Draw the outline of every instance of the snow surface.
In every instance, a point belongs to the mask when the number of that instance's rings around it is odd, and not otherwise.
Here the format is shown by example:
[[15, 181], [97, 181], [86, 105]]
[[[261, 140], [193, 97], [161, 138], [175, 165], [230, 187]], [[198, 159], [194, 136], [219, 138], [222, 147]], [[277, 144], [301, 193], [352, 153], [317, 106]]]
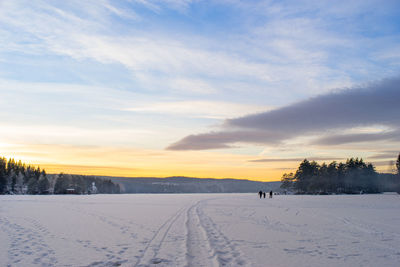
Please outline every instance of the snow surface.
[[400, 266], [400, 195], [276, 196], [271, 199], [259, 199], [256, 194], [163, 194], [56, 196], [0, 196], [0, 266], [281, 266]]

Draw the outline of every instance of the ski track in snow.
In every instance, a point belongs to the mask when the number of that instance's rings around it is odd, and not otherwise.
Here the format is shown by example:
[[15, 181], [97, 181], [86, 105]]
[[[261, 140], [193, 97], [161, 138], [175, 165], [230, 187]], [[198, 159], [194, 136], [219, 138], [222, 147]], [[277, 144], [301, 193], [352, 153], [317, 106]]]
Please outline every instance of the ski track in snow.
[[207, 235], [204, 228], [201, 223], [199, 215], [197, 211], [197, 206], [199, 205], [199, 201], [187, 210], [186, 231], [186, 254], [187, 266], [217, 266], [217, 262], [216, 260], [214, 251], [207, 239]]
[[98, 267], [121, 266], [284, 266], [397, 266], [400, 261], [400, 197], [379, 195], [322, 197], [304, 196], [277, 196], [272, 199], [257, 199], [255, 194], [189, 194], [185, 195], [140, 195], [52, 196], [0, 196], [0, 236], [7, 240], [0, 242], [0, 266], [82, 266]]
[[159, 252], [165, 240], [165, 239], [174, 223], [180, 218], [184, 211], [184, 207], [178, 211], [178, 212], [174, 214], [163, 223], [155, 232], [152, 238], [148, 241], [140, 256], [138, 256], [138, 262], [133, 266], [146, 266], [150, 264], [158, 264], [163, 263], [168, 264], [170, 260], [159, 258], [157, 258]]
[[201, 204], [205, 201], [199, 201], [189, 206], [181, 209], [169, 218], [157, 229], [152, 238], [148, 241], [134, 266], [148, 266], [150, 265], [165, 266], [175, 265], [170, 259], [166, 259], [158, 256], [159, 252], [163, 249], [164, 243], [172, 227], [174, 227], [178, 220], [182, 220], [186, 218], [185, 224], [185, 229], [186, 236], [182, 239], [185, 243], [186, 266], [245, 266], [245, 261], [240, 257], [241, 255], [227, 237], [223, 235], [212, 221], [201, 209]]

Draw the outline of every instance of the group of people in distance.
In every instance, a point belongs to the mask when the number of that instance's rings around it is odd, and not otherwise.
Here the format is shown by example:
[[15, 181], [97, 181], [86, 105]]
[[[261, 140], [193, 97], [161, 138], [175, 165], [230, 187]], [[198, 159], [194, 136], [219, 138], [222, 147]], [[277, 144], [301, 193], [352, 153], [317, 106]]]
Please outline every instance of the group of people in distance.
[[[262, 196], [264, 198], [266, 198], [266, 193], [260, 190], [258, 193], [258, 194], [261, 200]], [[272, 198], [273, 194], [272, 189], [269, 193], [269, 198]]]

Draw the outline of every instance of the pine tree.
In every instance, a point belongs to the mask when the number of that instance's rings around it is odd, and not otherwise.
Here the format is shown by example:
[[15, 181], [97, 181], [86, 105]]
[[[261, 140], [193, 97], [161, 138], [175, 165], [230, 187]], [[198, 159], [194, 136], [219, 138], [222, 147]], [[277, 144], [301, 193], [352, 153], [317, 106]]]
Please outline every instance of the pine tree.
[[46, 176], [48, 178], [49, 182], [49, 194], [54, 194], [54, 189], [57, 177], [59, 176], [57, 175], [52, 175], [48, 177]]
[[37, 194], [38, 192], [38, 182], [36, 178], [35, 177], [31, 177], [27, 184], [27, 193], [30, 194]]
[[6, 188], [7, 181], [6, 176], [6, 170], [7, 160], [4, 158], [0, 158], [0, 194], [4, 193]]
[[54, 190], [54, 194], [65, 194], [70, 184], [70, 176], [62, 173], [60, 173], [57, 178], [56, 182], [55, 183]]
[[294, 185], [294, 175], [293, 173], [289, 173], [289, 174], [284, 173], [281, 179], [282, 184], [281, 185], [280, 187], [284, 189], [292, 189]]
[[396, 161], [396, 171], [397, 177], [396, 181], [397, 185], [396, 187], [396, 191], [400, 194], [400, 152], [399, 154]]
[[38, 185], [37, 186], [39, 195], [40, 194], [48, 194], [49, 192], [49, 188], [50, 184], [46, 176], [41, 175], [38, 181]]
[[18, 172], [16, 168], [15, 170], [10, 171], [10, 175], [9, 179], [11, 180], [11, 188], [10, 190], [12, 193], [16, 193], [16, 189], [17, 177], [19, 172]]
[[17, 194], [24, 194], [23, 190], [24, 186], [23, 181], [24, 181], [24, 177], [23, 172], [19, 172], [17, 176], [16, 181], [14, 192]]
[[328, 192], [332, 193], [337, 191], [338, 185], [338, 167], [336, 161], [334, 161], [330, 163], [327, 168], [327, 177], [326, 181], [327, 185], [326, 186], [327, 192]]

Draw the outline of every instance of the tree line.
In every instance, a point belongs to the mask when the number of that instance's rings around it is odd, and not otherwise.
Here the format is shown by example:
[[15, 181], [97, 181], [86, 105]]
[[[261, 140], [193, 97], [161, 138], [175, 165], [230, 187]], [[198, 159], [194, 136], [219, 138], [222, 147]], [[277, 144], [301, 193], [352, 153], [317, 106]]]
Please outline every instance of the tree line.
[[333, 161], [327, 165], [325, 162], [320, 165], [315, 161], [309, 161], [305, 159], [301, 162], [296, 172], [283, 174], [281, 181], [282, 183], [281, 188], [291, 190], [301, 194], [322, 194], [345, 193], [351, 194], [358, 193], [377, 193], [388, 190], [400, 192], [400, 153], [396, 163], [396, 174], [381, 174], [377, 173], [374, 166], [370, 163], [365, 163], [363, 159], [353, 158], [348, 159], [345, 163]]
[[46, 171], [34, 166], [28, 165], [19, 161], [17, 162], [12, 158], [8, 160], [3, 157], [0, 160], [0, 194], [68, 194], [66, 193], [77, 194], [106, 193], [120, 193], [120, 188], [119, 184], [115, 184], [110, 180], [98, 178], [92, 176], [72, 175], [60, 173], [56, 175], [52, 174], [48, 175]]

